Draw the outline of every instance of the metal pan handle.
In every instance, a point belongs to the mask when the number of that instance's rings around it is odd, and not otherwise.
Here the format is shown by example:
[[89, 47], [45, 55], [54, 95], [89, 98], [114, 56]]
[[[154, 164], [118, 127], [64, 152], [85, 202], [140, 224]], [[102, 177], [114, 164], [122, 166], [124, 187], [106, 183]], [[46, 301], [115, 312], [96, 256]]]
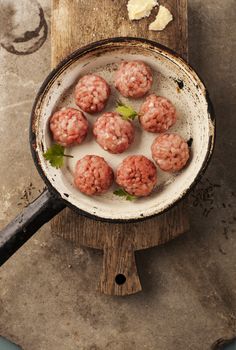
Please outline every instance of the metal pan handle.
[[0, 232], [0, 266], [4, 263], [42, 226], [51, 219], [63, 209], [64, 209], [66, 205], [59, 200], [52, 196], [52, 195], [47, 189], [42, 192], [38, 198], [37, 198], [30, 204], [10, 223], [2, 230]]

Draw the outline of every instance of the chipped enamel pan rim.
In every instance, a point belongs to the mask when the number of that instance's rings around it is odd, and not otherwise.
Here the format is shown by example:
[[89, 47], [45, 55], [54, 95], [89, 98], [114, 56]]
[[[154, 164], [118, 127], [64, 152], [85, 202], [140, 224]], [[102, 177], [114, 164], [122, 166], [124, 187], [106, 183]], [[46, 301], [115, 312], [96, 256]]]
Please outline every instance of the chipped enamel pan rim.
[[[36, 97], [32, 110], [30, 126], [30, 142], [32, 155], [36, 166], [41, 176], [55, 199], [63, 202], [67, 206], [81, 214], [97, 220], [107, 221], [116, 223], [121, 222], [133, 222], [143, 220], [162, 213], [173, 206], [185, 196], [200, 179], [206, 168], [213, 152], [215, 137], [215, 118], [213, 108], [207, 91], [204, 85], [194, 70], [184, 60], [171, 50], [155, 42], [140, 38], [124, 37], [117, 37], [104, 40], [93, 43], [75, 51], [61, 62], [48, 76], [41, 87]], [[109, 49], [114, 50], [129, 49], [134, 51], [136, 49], [148, 53], [149, 56], [159, 57], [163, 60], [169, 61], [176, 66], [180, 73], [182, 72], [198, 88], [199, 100], [204, 106], [203, 121], [207, 127], [207, 139], [205, 136], [204, 147], [205, 150], [199, 167], [189, 176], [190, 182], [178, 189], [178, 181], [174, 191], [168, 195], [163, 205], [158, 205], [158, 194], [155, 198], [157, 205], [150, 197], [145, 198], [145, 206], [131, 212], [122, 210], [110, 211], [99, 210], [97, 203], [95, 207], [91, 206], [91, 202], [87, 205], [81, 205], [79, 200], [76, 201], [65, 193], [65, 189], [61, 190], [56, 183], [51, 180], [47, 167], [43, 163], [43, 159], [42, 155], [43, 151], [42, 141], [39, 136], [47, 130], [40, 130], [40, 119], [42, 115], [44, 102], [49, 93], [52, 86], [62, 73], [69, 69], [72, 64], [82, 59], [85, 55], [90, 54], [100, 57], [103, 51], [108, 53]], [[184, 171], [188, 172], [188, 168]]]

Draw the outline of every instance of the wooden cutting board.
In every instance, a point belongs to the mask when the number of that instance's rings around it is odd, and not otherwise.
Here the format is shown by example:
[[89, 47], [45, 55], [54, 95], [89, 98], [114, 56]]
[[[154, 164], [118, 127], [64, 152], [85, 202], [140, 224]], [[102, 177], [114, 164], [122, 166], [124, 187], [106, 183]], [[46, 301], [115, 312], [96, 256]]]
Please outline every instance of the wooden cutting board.
[[[186, 202], [182, 202], [162, 215], [134, 224], [116, 224], [100, 222], [77, 215], [67, 208], [52, 221], [52, 233], [72, 241], [80, 245], [103, 250], [104, 254], [102, 271], [99, 284], [99, 290], [105, 294], [116, 295], [125, 295], [135, 293], [142, 290], [136, 267], [134, 251], [151, 247], [167, 242], [188, 230], [189, 226], [186, 210]], [[52, 23], [51, 27], [52, 53], [52, 67], [56, 66], [60, 60], [78, 48], [91, 42], [110, 37], [123, 36], [144, 37], [161, 43], [175, 50], [183, 57], [187, 59], [187, 0], [172, 0], [158, 1], [164, 5], [172, 12], [174, 19], [163, 32], [153, 32], [148, 30], [149, 23], [154, 20], [157, 10], [153, 10], [150, 17], [137, 21], [129, 22], [125, 0], [52, 0]]]

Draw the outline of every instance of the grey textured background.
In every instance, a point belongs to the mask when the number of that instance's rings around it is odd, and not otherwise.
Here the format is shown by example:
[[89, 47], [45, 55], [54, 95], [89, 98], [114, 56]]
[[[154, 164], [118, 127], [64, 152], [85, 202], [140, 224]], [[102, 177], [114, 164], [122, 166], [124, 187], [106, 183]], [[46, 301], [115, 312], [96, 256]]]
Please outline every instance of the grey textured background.
[[[213, 159], [204, 177], [190, 197], [191, 231], [164, 246], [137, 253], [138, 266], [144, 289], [143, 293], [123, 298], [108, 297], [98, 294], [95, 290], [102, 257], [100, 252], [82, 249], [51, 235], [49, 225], [45, 226], [0, 269], [0, 334], [18, 343], [26, 350], [104, 350], [158, 349], [171, 350], [207, 350], [217, 338], [234, 336], [236, 329], [236, 218], [235, 206], [236, 184], [235, 130], [236, 84], [235, 66], [236, 58], [236, 0], [189, 0], [189, 61], [204, 79], [212, 97], [217, 117], [217, 140]], [[33, 165], [28, 144], [28, 133], [29, 115], [35, 94], [41, 83], [50, 70], [50, 36], [40, 49], [29, 55], [18, 55], [10, 53], [3, 47], [10, 43], [13, 37], [38, 25], [36, 1], [22, 1], [25, 10], [23, 16], [12, 0], [0, 0], [0, 58], [0, 206], [0, 227], [4, 226], [31, 200], [37, 196], [43, 185]], [[50, 28], [50, 0], [40, 0], [47, 22]], [[38, 37], [31, 40], [37, 46]], [[22, 44], [21, 49], [30, 50]]]

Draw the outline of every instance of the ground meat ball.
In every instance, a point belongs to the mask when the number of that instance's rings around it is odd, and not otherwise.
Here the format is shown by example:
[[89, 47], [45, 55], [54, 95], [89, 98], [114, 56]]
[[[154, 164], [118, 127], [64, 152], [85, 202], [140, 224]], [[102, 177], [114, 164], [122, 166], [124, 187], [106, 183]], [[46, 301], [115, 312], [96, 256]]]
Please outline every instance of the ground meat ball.
[[132, 143], [134, 139], [135, 130], [133, 124], [129, 121], [125, 120], [120, 117], [118, 113], [114, 112], [107, 112], [97, 119], [94, 125], [93, 132], [97, 142], [102, 148], [111, 153], [115, 154], [124, 152]]
[[152, 83], [152, 73], [150, 68], [144, 62], [140, 61], [131, 61], [127, 62], [122, 62], [116, 74], [115, 79], [115, 86], [123, 96], [128, 97], [135, 98], [139, 98], [143, 96], [150, 90]]
[[62, 108], [62, 109], [54, 113], [50, 120], [50, 129], [53, 135], [53, 139], [59, 144], [66, 147], [76, 143], [79, 144], [84, 140], [87, 134], [89, 125], [87, 120], [81, 111], [71, 108]]
[[159, 136], [155, 139], [153, 143], [151, 148], [152, 152], [152, 156], [155, 161], [163, 171], [167, 171], [172, 172], [178, 171], [183, 168], [186, 164], [189, 158], [189, 150], [188, 145], [181, 136], [175, 134], [167, 133]]
[[75, 88], [75, 96], [76, 104], [85, 112], [91, 113], [95, 113], [99, 112], [103, 110], [108, 99], [110, 95], [110, 87], [104, 79], [99, 76], [94, 74], [89, 74], [91, 75], [86, 75], [81, 78], [78, 82]]
[[139, 113], [139, 119], [142, 126], [146, 131], [155, 133], [159, 133], [167, 131], [176, 121], [176, 109], [169, 100], [163, 97], [157, 96], [154, 94], [152, 94], [147, 97], [145, 101], [141, 106]]
[[119, 166], [117, 170], [116, 176], [116, 180], [117, 184], [123, 188], [129, 193], [136, 196], [148, 196], [152, 191], [157, 182], [157, 171], [154, 163], [144, 156], [140, 155], [136, 155], [132, 156], [127, 156]]
[[99, 156], [91, 155], [87, 155], [77, 162], [75, 170], [74, 179], [74, 183], [77, 188], [83, 193], [90, 196], [93, 195], [98, 195], [103, 193], [107, 191], [111, 185], [113, 181], [113, 172], [111, 168], [103, 158]]

